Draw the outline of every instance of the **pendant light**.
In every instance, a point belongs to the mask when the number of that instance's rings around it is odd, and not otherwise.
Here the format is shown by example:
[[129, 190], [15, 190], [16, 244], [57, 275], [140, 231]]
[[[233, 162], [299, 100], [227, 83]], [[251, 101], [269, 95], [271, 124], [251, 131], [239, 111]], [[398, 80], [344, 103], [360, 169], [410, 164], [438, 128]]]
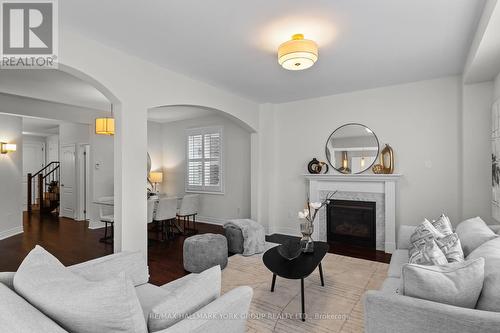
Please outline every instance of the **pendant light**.
[[99, 135], [106, 135], [110, 136], [115, 134], [115, 120], [113, 116], [113, 104], [111, 104], [111, 117], [104, 117], [96, 118], [95, 121], [95, 133]]

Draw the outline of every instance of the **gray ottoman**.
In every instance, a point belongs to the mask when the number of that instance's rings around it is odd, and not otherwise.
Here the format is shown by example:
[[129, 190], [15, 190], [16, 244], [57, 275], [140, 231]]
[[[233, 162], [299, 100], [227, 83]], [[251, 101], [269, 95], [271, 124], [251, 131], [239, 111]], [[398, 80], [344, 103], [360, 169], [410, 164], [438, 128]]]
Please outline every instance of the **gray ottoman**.
[[187, 238], [184, 243], [183, 248], [184, 269], [192, 273], [199, 273], [218, 264], [223, 269], [227, 266], [228, 258], [228, 250], [226, 237], [218, 234], [200, 234]]
[[228, 247], [228, 251], [231, 253], [239, 254], [243, 253], [244, 249], [244, 241], [241, 229], [232, 226], [228, 226], [223, 230], [225, 230], [225, 234], [227, 239]]

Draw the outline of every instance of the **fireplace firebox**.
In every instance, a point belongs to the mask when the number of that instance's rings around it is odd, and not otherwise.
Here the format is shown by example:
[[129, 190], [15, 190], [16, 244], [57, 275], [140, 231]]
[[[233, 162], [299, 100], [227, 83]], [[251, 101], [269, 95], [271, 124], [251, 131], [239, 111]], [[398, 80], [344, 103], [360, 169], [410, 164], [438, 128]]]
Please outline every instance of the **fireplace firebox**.
[[339, 200], [332, 200], [327, 207], [327, 238], [328, 242], [335, 242], [375, 249], [376, 247], [376, 203], [363, 201]]

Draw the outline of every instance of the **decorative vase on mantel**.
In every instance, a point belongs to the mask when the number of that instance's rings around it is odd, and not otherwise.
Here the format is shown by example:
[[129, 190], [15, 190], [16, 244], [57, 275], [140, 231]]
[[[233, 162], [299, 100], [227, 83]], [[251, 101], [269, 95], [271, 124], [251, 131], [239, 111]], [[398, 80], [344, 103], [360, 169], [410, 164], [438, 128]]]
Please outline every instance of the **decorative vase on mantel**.
[[302, 235], [300, 242], [302, 250], [305, 253], [310, 253], [314, 252], [314, 242], [311, 236], [313, 236], [312, 235], [314, 231], [314, 223], [306, 219], [301, 223], [300, 224], [300, 231]]

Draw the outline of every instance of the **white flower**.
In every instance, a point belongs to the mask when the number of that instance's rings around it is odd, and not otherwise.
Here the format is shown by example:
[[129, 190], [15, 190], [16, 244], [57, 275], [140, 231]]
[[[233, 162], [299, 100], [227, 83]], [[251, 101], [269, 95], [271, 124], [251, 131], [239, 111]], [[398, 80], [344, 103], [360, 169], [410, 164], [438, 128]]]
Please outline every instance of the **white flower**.
[[308, 210], [307, 208], [303, 210], [303, 212], [306, 217], [309, 216], [309, 208]]
[[299, 211], [301, 212], [298, 212], [298, 218], [301, 219], [305, 219], [306, 217], [306, 216], [303, 211]]
[[320, 208], [322, 204], [321, 202], [311, 202], [310, 205], [310, 207], [316, 210]]

